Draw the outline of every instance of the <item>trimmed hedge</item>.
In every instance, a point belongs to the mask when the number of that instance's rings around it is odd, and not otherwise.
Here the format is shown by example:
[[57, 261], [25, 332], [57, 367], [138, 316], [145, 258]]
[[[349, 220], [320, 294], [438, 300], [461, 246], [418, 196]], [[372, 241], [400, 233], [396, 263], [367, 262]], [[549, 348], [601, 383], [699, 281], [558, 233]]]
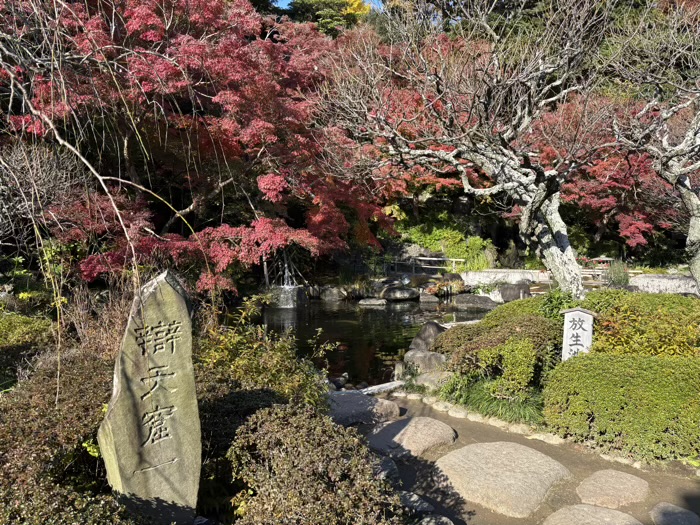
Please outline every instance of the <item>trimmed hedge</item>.
[[592, 351], [608, 353], [665, 356], [700, 356], [700, 299], [670, 294], [653, 294], [615, 290], [593, 291], [582, 301], [582, 306], [599, 314], [596, 323]]
[[[513, 388], [500, 391], [507, 396], [518, 396], [528, 385], [539, 386], [547, 372], [558, 362], [559, 348], [562, 338], [562, 327], [559, 322], [529, 312], [519, 315], [502, 315], [487, 317], [478, 324], [456, 326], [438, 336], [431, 350], [448, 355], [448, 368], [460, 374], [469, 375], [477, 373], [489, 378], [505, 377], [499, 384], [499, 389], [509, 383]], [[530, 379], [527, 384], [522, 384], [524, 376]], [[510, 381], [515, 377], [521, 378], [515, 382]], [[534, 357], [527, 357], [534, 352]], [[520, 348], [522, 342], [525, 346]]]
[[552, 430], [563, 436], [570, 436], [579, 441], [591, 441], [603, 449], [620, 451], [646, 460], [692, 457], [700, 453], [700, 360], [693, 358], [663, 358], [648, 356], [589, 354], [576, 357], [563, 363], [552, 372], [544, 392], [544, 408], [545, 420]]

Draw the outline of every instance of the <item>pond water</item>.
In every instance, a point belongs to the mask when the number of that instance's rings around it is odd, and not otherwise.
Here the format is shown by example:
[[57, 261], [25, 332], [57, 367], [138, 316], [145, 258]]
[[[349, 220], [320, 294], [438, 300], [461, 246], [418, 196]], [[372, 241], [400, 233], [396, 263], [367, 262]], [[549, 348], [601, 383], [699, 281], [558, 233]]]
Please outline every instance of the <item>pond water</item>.
[[390, 381], [395, 363], [424, 323], [431, 320], [442, 322], [455, 322], [482, 318], [483, 313], [453, 311], [449, 304], [432, 305], [428, 306], [413, 302], [395, 302], [379, 308], [361, 308], [354, 302], [326, 302], [313, 300], [292, 309], [266, 308], [263, 313], [262, 323], [270, 330], [277, 332], [294, 329], [300, 351], [305, 355], [311, 355], [314, 345], [309, 342], [316, 334], [318, 329], [323, 330], [319, 342], [333, 342], [336, 349], [326, 354], [325, 361], [317, 364], [327, 367], [330, 378], [348, 373], [350, 383], [357, 384], [364, 381], [371, 385]]

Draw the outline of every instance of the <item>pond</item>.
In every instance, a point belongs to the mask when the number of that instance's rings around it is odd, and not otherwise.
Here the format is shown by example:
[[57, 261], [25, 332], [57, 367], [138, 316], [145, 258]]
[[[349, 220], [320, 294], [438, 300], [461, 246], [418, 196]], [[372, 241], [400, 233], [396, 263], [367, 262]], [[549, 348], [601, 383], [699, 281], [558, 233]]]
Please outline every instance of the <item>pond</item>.
[[431, 320], [442, 322], [456, 322], [482, 318], [484, 313], [454, 311], [449, 304], [426, 305], [415, 302], [403, 302], [389, 303], [386, 307], [360, 308], [355, 302], [326, 302], [312, 300], [294, 309], [266, 308], [263, 313], [262, 323], [270, 330], [279, 332], [294, 328], [300, 352], [304, 355], [311, 355], [314, 346], [310, 341], [316, 334], [318, 329], [323, 330], [319, 342], [335, 342], [335, 349], [324, 356], [327, 362], [318, 365], [327, 366], [329, 377], [336, 377], [348, 373], [350, 383], [355, 384], [366, 381], [369, 385], [390, 381], [395, 363], [424, 323]]

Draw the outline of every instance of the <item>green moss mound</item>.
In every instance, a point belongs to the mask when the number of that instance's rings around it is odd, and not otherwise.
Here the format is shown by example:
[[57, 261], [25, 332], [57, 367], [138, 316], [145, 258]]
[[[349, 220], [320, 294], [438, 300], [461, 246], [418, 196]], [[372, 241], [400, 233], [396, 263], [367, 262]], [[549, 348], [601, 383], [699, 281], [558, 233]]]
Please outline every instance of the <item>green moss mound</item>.
[[693, 358], [663, 358], [651, 356], [590, 354], [577, 357], [560, 364], [553, 372], [544, 391], [544, 412], [547, 424], [560, 435], [573, 437], [579, 441], [591, 441], [601, 448], [630, 454], [646, 460], [679, 458], [694, 456], [700, 452], [700, 360]]

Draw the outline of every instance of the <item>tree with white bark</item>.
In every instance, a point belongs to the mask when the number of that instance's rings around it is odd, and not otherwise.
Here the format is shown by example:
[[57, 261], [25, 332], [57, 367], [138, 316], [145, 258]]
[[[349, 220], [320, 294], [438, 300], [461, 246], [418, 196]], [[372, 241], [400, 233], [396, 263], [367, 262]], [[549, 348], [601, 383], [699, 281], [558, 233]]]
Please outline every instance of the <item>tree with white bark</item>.
[[700, 8], [689, 3], [686, 7], [678, 6], [660, 12], [652, 7], [642, 16], [623, 25], [609, 39], [609, 52], [606, 59], [606, 75], [617, 83], [617, 90], [627, 94], [612, 124], [617, 140], [628, 150], [647, 154], [652, 159], [655, 173], [677, 190], [689, 216], [686, 246], [692, 276], [700, 287]]
[[439, 10], [434, 3], [387, 9], [381, 16], [382, 37], [367, 26], [342, 38], [325, 94], [324, 123], [342, 130], [349, 140], [338, 143], [355, 151], [339, 156], [345, 161], [336, 163], [340, 176], [363, 176], [391, 183], [409, 173], [416, 176], [453, 177], [460, 181], [465, 193], [484, 199], [501, 199], [519, 218], [519, 234], [534, 249], [564, 291], [580, 296], [583, 292], [581, 272], [560, 213], [560, 186], [572, 172], [590, 160], [598, 149], [587, 143], [585, 129], [594, 121], [589, 114], [569, 136], [570, 143], [559, 149], [554, 159], [542, 157], [542, 135], [533, 132], [542, 116], [574, 96], [585, 96], [597, 76], [594, 68], [611, 19], [612, 4], [586, 0], [554, 0], [543, 3], [537, 20], [533, 20], [523, 5], [503, 10], [502, 2], [469, 0]]

